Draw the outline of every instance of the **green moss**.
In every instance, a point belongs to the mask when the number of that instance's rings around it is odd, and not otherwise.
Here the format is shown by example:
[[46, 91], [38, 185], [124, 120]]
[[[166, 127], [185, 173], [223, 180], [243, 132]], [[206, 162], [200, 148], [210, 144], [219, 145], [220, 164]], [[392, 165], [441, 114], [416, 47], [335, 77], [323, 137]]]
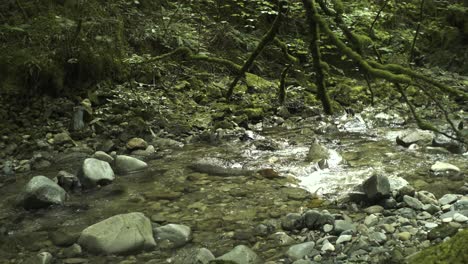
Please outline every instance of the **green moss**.
[[271, 87], [275, 87], [276, 85], [272, 82], [268, 81], [261, 77], [254, 74], [248, 73], [246, 73], [246, 83], [248, 87], [252, 87], [257, 88], [261, 90], [265, 90]]
[[466, 263], [466, 260], [468, 260], [468, 251], [465, 246], [468, 245], [468, 229], [459, 232], [453, 237], [449, 240], [445, 242], [435, 246], [426, 249], [422, 251], [410, 259], [409, 262], [411, 264], [461, 264]]
[[262, 108], [247, 108], [242, 110], [242, 111], [246, 116], [247, 114], [248, 119], [252, 121], [257, 121], [262, 119], [264, 114], [264, 112]]

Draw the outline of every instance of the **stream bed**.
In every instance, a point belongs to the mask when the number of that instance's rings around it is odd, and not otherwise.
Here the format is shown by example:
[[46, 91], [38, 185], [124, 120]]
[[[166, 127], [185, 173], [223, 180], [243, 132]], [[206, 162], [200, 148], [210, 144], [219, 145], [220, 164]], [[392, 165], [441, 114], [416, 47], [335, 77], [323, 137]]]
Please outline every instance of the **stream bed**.
[[[257, 235], [259, 225], [266, 222], [278, 227], [278, 219], [291, 212], [301, 213], [308, 209], [320, 206], [338, 211], [342, 209], [336, 207], [336, 201], [374, 173], [389, 176], [392, 185], [401, 186], [408, 182], [417, 189], [427, 190], [439, 197], [446, 193], [456, 192], [464, 183], [463, 178], [453, 179], [431, 175], [430, 166], [438, 161], [450, 163], [466, 172], [468, 168], [466, 155], [423, 149], [408, 149], [396, 144], [395, 139], [404, 129], [398, 126], [390, 128], [369, 127], [359, 115], [337, 120], [334, 128], [327, 130], [320, 122], [307, 120], [290, 120], [277, 127], [265, 127], [257, 126], [248, 131], [243, 131], [243, 136], [213, 144], [203, 143], [191, 143], [179, 148], [162, 150], [156, 159], [147, 160], [149, 167], [145, 172], [117, 177], [113, 183], [95, 190], [70, 193], [66, 206], [30, 211], [25, 211], [12, 206], [19, 191], [26, 183], [29, 176], [17, 176], [17, 180], [3, 185], [0, 190], [0, 227], [1, 235], [0, 258], [7, 263], [18, 263], [37, 252], [46, 251], [62, 258], [64, 263], [73, 258], [79, 263], [118, 263], [123, 260], [127, 263], [169, 263], [178, 249], [159, 248], [153, 251], [132, 256], [101, 256], [85, 255], [78, 258], [68, 256], [52, 242], [57, 234], [73, 239], [86, 227], [113, 215], [131, 212], [142, 212], [157, 224], [176, 223], [191, 226], [194, 240], [183, 248], [205, 247], [210, 249], [215, 256], [221, 255], [236, 245], [247, 244], [266, 260], [277, 254], [277, 246], [267, 239]], [[271, 168], [280, 177], [267, 177], [257, 174], [233, 176], [217, 176], [192, 170], [189, 166], [200, 159], [226, 167], [254, 171]], [[305, 161], [312, 140], [317, 140], [331, 152], [325, 165]], [[52, 177], [60, 170], [76, 171], [80, 164], [72, 159], [68, 162], [58, 163], [43, 171], [35, 172], [30, 176], [41, 175]]]

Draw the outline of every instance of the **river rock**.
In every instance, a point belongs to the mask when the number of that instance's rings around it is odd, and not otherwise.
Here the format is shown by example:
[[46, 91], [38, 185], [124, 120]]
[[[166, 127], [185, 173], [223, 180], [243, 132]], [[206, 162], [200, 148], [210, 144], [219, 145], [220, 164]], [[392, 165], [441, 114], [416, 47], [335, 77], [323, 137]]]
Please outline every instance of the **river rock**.
[[112, 164], [114, 160], [114, 158], [110, 155], [103, 151], [96, 151], [93, 155], [92, 157], [96, 159], [104, 161], [110, 163], [108, 164]]
[[132, 213], [116, 215], [95, 224], [83, 230], [79, 238], [78, 243], [90, 252], [100, 254], [123, 254], [137, 252], [146, 249], [153, 249], [156, 245], [153, 235], [151, 223], [149, 219], [142, 213], [136, 212]]
[[327, 240], [326, 239], [321, 248], [321, 251], [326, 252], [328, 251], [329, 252], [335, 251], [335, 246], [332, 244]]
[[61, 187], [53, 181], [48, 178], [44, 176], [35, 176], [30, 180], [21, 194], [20, 194], [18, 199], [20, 204], [26, 209], [36, 209], [43, 208], [47, 207], [51, 205], [63, 205], [66, 198], [66, 191]]
[[366, 217], [364, 221], [364, 224], [369, 227], [376, 225], [379, 221], [379, 217], [374, 214], [373, 214], [366, 216]]
[[229, 252], [217, 258], [216, 260], [222, 260], [228, 262], [226, 263], [243, 264], [258, 264], [263, 263], [258, 255], [248, 247], [244, 245], [238, 245], [233, 249]]
[[73, 142], [72, 138], [70, 136], [67, 132], [63, 132], [61, 133], [55, 134], [53, 138], [53, 143], [58, 145], [62, 145], [64, 144]]
[[390, 185], [389, 181], [387, 177], [382, 175], [373, 175], [362, 183], [362, 188], [367, 197], [370, 201], [374, 201], [389, 197], [390, 195]]
[[14, 175], [15, 174], [14, 170], [14, 166], [12, 161], [8, 160], [4, 162], [2, 170], [3, 171], [3, 175], [9, 177]]
[[281, 225], [283, 229], [288, 231], [299, 230], [303, 228], [304, 224], [303, 219], [301, 215], [297, 213], [290, 213], [281, 219]]
[[290, 259], [294, 261], [297, 260], [304, 258], [305, 256], [312, 257], [320, 253], [314, 248], [315, 246], [315, 242], [311, 241], [291, 246], [287, 251], [286, 254]]
[[385, 210], [384, 209], [382, 206], [378, 205], [375, 205], [368, 207], [364, 209], [364, 213], [365, 212], [368, 214], [374, 214], [381, 213]]
[[402, 135], [397, 136], [396, 141], [397, 144], [405, 147], [409, 147], [412, 144], [417, 144], [420, 146], [427, 146], [432, 144], [432, 141], [434, 137], [434, 133], [433, 132], [417, 129], [414, 130], [406, 131], [401, 134]]
[[306, 161], [311, 162], [317, 162], [324, 159], [328, 159], [330, 155], [328, 149], [323, 146], [315, 139], [312, 143], [309, 149], [309, 151], [306, 158]]
[[437, 162], [430, 167], [431, 171], [435, 173], [445, 172], [449, 171], [460, 172], [460, 169], [456, 166], [449, 163], [437, 161]]
[[322, 215], [319, 211], [315, 210], [307, 210], [303, 215], [303, 222], [305, 226], [309, 229], [314, 229], [322, 227], [318, 224], [320, 219]]
[[443, 196], [438, 200], [440, 204], [440, 205], [444, 206], [443, 205], [451, 204], [458, 200], [458, 199], [460, 196], [461, 195], [453, 194], [446, 194]]
[[147, 168], [148, 167], [147, 163], [138, 159], [129, 156], [123, 155], [117, 155], [114, 162], [115, 170], [118, 174], [127, 174], [141, 171]]
[[351, 241], [352, 239], [352, 235], [340, 235], [337, 240], [336, 243], [337, 244], [339, 244]]
[[138, 138], [134, 137], [136, 138], [131, 138], [126, 144], [126, 148], [131, 151], [136, 150], [144, 150], [148, 147], [148, 143], [143, 139], [142, 138]]
[[423, 207], [423, 203], [417, 199], [413, 197], [406, 195], [404, 197], [403, 195], [403, 200], [406, 204], [412, 208], [416, 209], [417, 210], [421, 210]]
[[416, 195], [417, 199], [421, 201], [424, 204], [432, 204], [437, 205], [439, 204], [434, 194], [431, 193], [426, 191], [420, 191], [416, 193]]
[[185, 225], [175, 224], [168, 224], [154, 229], [154, 235], [155, 239], [159, 244], [166, 243], [165, 247], [170, 248], [176, 248], [182, 246], [191, 240], [191, 228]]
[[57, 178], [57, 182], [59, 186], [61, 186], [64, 190], [69, 191], [73, 191], [78, 189], [81, 187], [81, 183], [79, 179], [76, 175], [70, 173], [62, 170], [58, 172]]
[[90, 188], [94, 187], [98, 185], [106, 185], [112, 182], [116, 178], [110, 164], [104, 161], [93, 158], [88, 158], [84, 160], [84, 161], [78, 175], [84, 187]]
[[343, 232], [348, 231], [355, 232], [356, 230], [356, 225], [350, 221], [344, 220], [338, 219], [340, 220], [335, 220], [334, 227], [334, 232], [339, 235], [340, 234]]
[[464, 215], [459, 213], [455, 213], [453, 216], [453, 220], [460, 223], [464, 223], [468, 221], [468, 217]]
[[181, 250], [179, 251], [174, 259], [174, 264], [206, 264], [211, 263], [209, 262], [215, 259], [215, 258], [211, 251], [205, 248], [194, 248], [196, 249], [191, 249]]

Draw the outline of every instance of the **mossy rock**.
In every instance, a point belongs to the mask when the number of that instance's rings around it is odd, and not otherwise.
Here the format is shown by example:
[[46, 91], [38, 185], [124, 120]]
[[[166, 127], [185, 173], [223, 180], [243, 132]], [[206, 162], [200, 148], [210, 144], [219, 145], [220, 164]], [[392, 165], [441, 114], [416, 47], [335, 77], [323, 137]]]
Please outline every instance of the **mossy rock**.
[[265, 90], [271, 87], [275, 87], [276, 85], [272, 82], [268, 81], [261, 77], [254, 74], [248, 73], [246, 73], [246, 81], [247, 87], [252, 87], [257, 88], [260, 90]]
[[433, 246], [422, 251], [417, 254], [409, 259], [408, 263], [411, 264], [450, 264], [460, 264], [467, 263], [468, 257], [468, 251], [465, 246], [468, 245], [468, 229], [459, 232], [453, 237], [447, 241], [443, 243]]
[[262, 119], [264, 114], [264, 112], [262, 108], [247, 108], [243, 110], [243, 113], [247, 115], [247, 116], [250, 121], [257, 121]]

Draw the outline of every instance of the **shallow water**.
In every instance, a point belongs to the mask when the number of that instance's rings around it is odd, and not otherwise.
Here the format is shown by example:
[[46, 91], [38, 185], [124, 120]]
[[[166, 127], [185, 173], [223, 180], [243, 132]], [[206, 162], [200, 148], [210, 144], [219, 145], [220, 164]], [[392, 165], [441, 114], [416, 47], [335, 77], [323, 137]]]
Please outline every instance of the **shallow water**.
[[[299, 212], [311, 207], [311, 196], [295, 186], [329, 199], [334, 199], [345, 193], [374, 173], [382, 173], [393, 179], [391, 184], [400, 185], [407, 181], [419, 188], [434, 192], [438, 196], [455, 190], [463, 185], [463, 181], [455, 181], [430, 175], [428, 168], [437, 161], [449, 162], [457, 166], [463, 171], [467, 171], [466, 156], [451, 154], [434, 154], [420, 150], [409, 150], [396, 145], [395, 138], [403, 128], [370, 128], [362, 118], [344, 117], [336, 121], [339, 130], [321, 135], [314, 134], [320, 124], [305, 120], [283, 127], [267, 128], [254, 132], [255, 140], [236, 140], [217, 145], [201, 144], [189, 144], [180, 149], [170, 150], [162, 154], [162, 158], [149, 161], [150, 168], [146, 172], [132, 175], [118, 176], [115, 182], [98, 190], [92, 190], [81, 193], [71, 193], [66, 206], [28, 212], [12, 206], [18, 192], [31, 176], [42, 174], [52, 177], [65, 166], [58, 165], [41, 172], [17, 177], [17, 181], [5, 184], [0, 191], [0, 226], [2, 233], [0, 237], [0, 259], [19, 260], [44, 250], [60, 256], [60, 250], [49, 241], [49, 233], [59, 230], [77, 234], [86, 227], [113, 215], [137, 211], [142, 212], [156, 222], [185, 224], [191, 227], [194, 233], [193, 242], [185, 247], [197, 246], [207, 247], [216, 255], [221, 255], [238, 243], [253, 246], [264, 257], [268, 258], [276, 253], [267, 242], [255, 236], [253, 230], [257, 224], [267, 221], [276, 221], [282, 216], [290, 212]], [[222, 177], [193, 172], [187, 166], [201, 158], [216, 160], [228, 167], [256, 170], [263, 168], [272, 168], [284, 177], [277, 179], [267, 179], [257, 176]], [[158, 259], [163, 263], [174, 254], [175, 250], [162, 249], [132, 257], [102, 256], [83, 256], [93, 263], [117, 263], [121, 260], [134, 258], [139, 264], [151, 259]], [[315, 163], [305, 162], [309, 145], [316, 136], [331, 152], [328, 168], [322, 170]], [[262, 139], [268, 139], [277, 144], [277, 150], [258, 150], [253, 143]], [[65, 163], [68, 168], [78, 168], [79, 164]]]

